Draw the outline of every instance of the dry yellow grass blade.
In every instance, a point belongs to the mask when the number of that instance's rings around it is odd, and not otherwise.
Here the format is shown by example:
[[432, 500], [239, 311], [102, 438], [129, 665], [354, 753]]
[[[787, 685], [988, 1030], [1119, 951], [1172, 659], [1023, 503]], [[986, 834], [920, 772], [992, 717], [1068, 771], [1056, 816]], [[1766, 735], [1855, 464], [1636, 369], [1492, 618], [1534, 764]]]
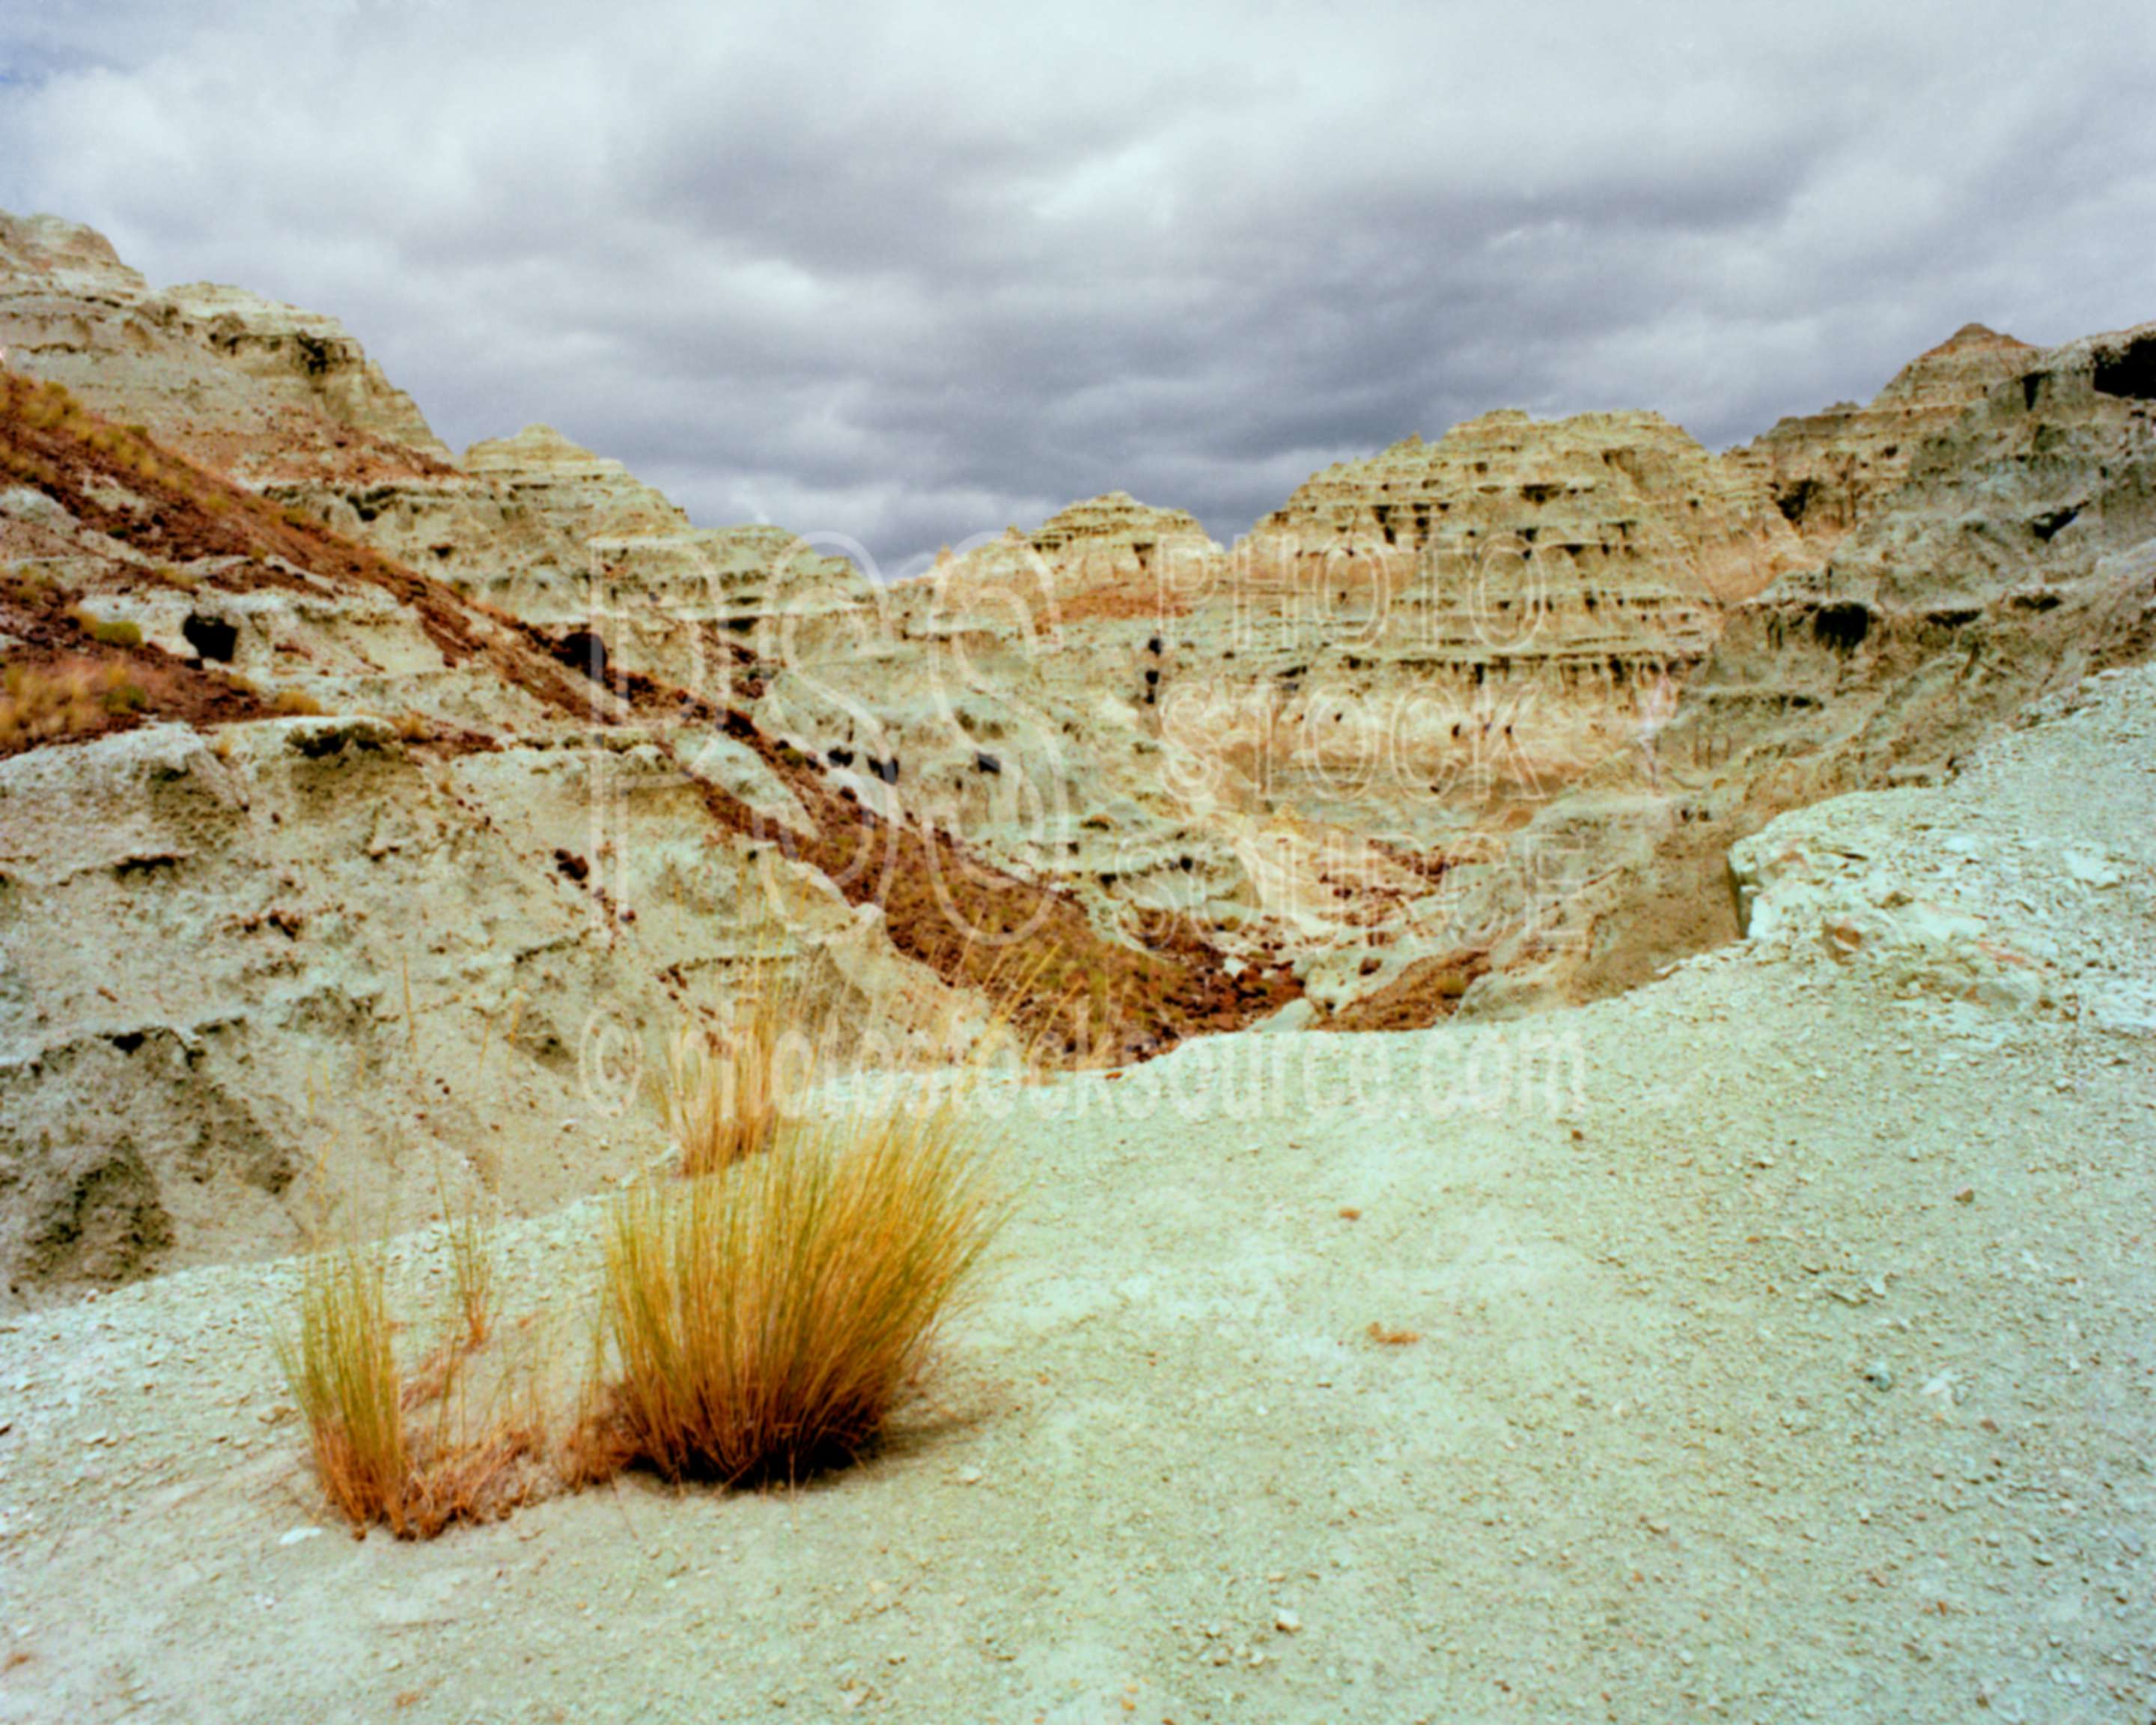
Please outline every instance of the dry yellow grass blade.
[[818, 1048], [804, 1028], [808, 1016], [797, 984], [769, 974], [758, 974], [735, 1004], [727, 1027], [716, 1039], [698, 1023], [686, 1024], [667, 1050], [660, 1088], [665, 1116], [680, 1157], [681, 1172], [690, 1178], [714, 1173], [770, 1146], [793, 1102], [812, 1083], [819, 1061]]
[[680, 1157], [681, 1173], [692, 1178], [715, 1173], [767, 1147], [781, 1118], [778, 1080], [776, 1039], [765, 1022], [755, 1021], [737, 1028], [716, 1046], [700, 1027], [685, 1028], [669, 1049], [664, 1083], [666, 1119]]
[[403, 1424], [403, 1379], [394, 1356], [382, 1263], [378, 1255], [346, 1248], [316, 1253], [305, 1260], [297, 1335], [280, 1337], [278, 1350], [294, 1399], [307, 1426], [317, 1476], [335, 1507], [358, 1527], [388, 1518], [412, 1468]]

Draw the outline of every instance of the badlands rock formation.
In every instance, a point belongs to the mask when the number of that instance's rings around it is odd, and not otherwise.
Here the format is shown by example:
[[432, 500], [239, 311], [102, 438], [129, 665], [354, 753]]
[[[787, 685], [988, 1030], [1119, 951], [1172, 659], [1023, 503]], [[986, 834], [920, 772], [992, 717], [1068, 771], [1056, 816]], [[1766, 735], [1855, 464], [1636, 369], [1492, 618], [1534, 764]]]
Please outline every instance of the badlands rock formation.
[[0, 436], [0, 644], [48, 693], [46, 717], [0, 747], [0, 1260], [23, 1289], [291, 1240], [333, 1159], [352, 1201], [415, 1214], [459, 1183], [536, 1206], [635, 1164], [654, 1145], [633, 1072], [672, 1024], [722, 1008], [744, 966], [788, 963], [854, 1029], [918, 1047], [984, 1019], [987, 993], [1026, 974], [1028, 1028], [1052, 1057], [1112, 1064], [1245, 1023], [1398, 1029], [1607, 994], [1740, 932], [1728, 854], [1776, 814], [1838, 792], [1933, 776], [2030, 701], [2151, 649], [2150, 331], [2040, 352], [1973, 326], [1911, 365], [1871, 404], [1784, 422], [1751, 447], [1717, 456], [1653, 413], [1485, 417], [1323, 471], [1231, 547], [1183, 514], [1113, 493], [948, 557], [918, 581], [877, 585], [831, 547], [771, 527], [704, 529], [622, 467], [542, 425], [451, 455], [338, 325], [228, 289], [151, 290], [87, 229], [0, 218], [0, 337], [13, 367]]
[[303, 507], [339, 532], [368, 542], [525, 621], [558, 632], [599, 628], [615, 661], [711, 694], [739, 659], [739, 634], [778, 610], [773, 583], [783, 583], [788, 614], [806, 619], [823, 609], [865, 603], [867, 586], [850, 564], [796, 551], [794, 535], [778, 528], [699, 531], [661, 494], [638, 482], [622, 465], [583, 449], [543, 424], [467, 449], [458, 469], [400, 475], [357, 490], [331, 481], [297, 481], [267, 488], [282, 501]]
[[[1317, 1006], [1345, 1025], [1424, 1023], [1461, 999], [1484, 1013], [1609, 990], [1736, 932], [1721, 862], [1729, 844], [1784, 807], [1930, 760], [2056, 681], [2144, 650], [2133, 571], [2115, 573], [2101, 620], [2078, 610], [2030, 630], [2012, 608], [1954, 644], [1994, 639], [1995, 665], [1964, 678], [1918, 633], [1896, 651], [1835, 638], [1836, 613], [1806, 598], [1839, 531], [1773, 490], [1804, 463], [1856, 462], [1885, 504], [1866, 557], [1895, 561], [1919, 516], [2056, 443], [2058, 470], [2146, 475], [2131, 398], [2095, 388], [2093, 349], [2051, 357], [1969, 331], [1896, 378], [1870, 409], [1774, 434], [1778, 469], [1748, 450], [1717, 459], [1654, 415], [1596, 415], [1548, 424], [1502, 413], [1321, 475], [1231, 552], [1210, 545], [1188, 519], [1111, 496], [1065, 512], [1030, 538], [998, 541], [892, 596], [896, 620], [830, 659], [788, 660], [834, 698], [793, 701], [785, 676], [772, 680], [772, 722], [806, 739], [872, 728], [908, 761], [916, 803], [1031, 869], [1060, 869], [1104, 922], [1164, 910], [1289, 954]], [[2028, 503], [2000, 557], [2049, 558], [2056, 501]], [[1994, 397], [2015, 428], [2010, 446], [1940, 433]], [[2143, 536], [2133, 514], [2085, 526], [2082, 544], [2129, 549]], [[1884, 706], [1896, 714], [1893, 733], [1853, 759], [1841, 740]], [[1921, 596], [1936, 578], [1919, 567], [1903, 584]]]
[[1815, 552], [1825, 553], [1896, 491], [1928, 440], [1948, 432], [1967, 408], [1991, 388], [2023, 374], [2039, 356], [2029, 345], [1974, 322], [1906, 366], [1868, 405], [1842, 402], [1816, 413], [1785, 418], [1750, 445], [1729, 453], [1732, 461], [1760, 475], [1770, 487], [1778, 506]]
[[[901, 1060], [977, 1034], [1004, 948], [965, 939], [974, 923], [1041, 954], [1019, 1025], [1045, 1052], [1126, 1057], [1273, 1009], [1293, 984], [1271, 970], [1229, 976], [1212, 949], [1182, 934], [1146, 952], [1106, 943], [1070, 898], [996, 870], [942, 833], [870, 819], [742, 711], [596, 660], [573, 639], [472, 603], [454, 587], [341, 537], [257, 490], [91, 413], [61, 387], [0, 377], [0, 639], [7, 652], [0, 804], [0, 1268], [13, 1291], [116, 1281], [203, 1258], [288, 1248], [334, 1204], [371, 1227], [490, 1191], [513, 1207], [542, 1206], [639, 1166], [656, 1145], [639, 1076], [675, 1028], [721, 1014], [743, 968], [788, 967], [809, 1005]], [[563, 465], [546, 442], [513, 471]], [[187, 365], [236, 364], [207, 347]]]
[[[2141, 660], [2156, 646], [2156, 393], [2148, 374], [2156, 326], [2035, 353], [1917, 453], [1893, 498], [1821, 564], [1794, 571], [1730, 613], [1713, 651], [1688, 680], [1682, 701], [1656, 741], [1653, 776], [1643, 788], [1635, 772], [1613, 772], [1544, 809], [1527, 837], [1560, 856], [1569, 989], [1594, 992], [1641, 979], [1679, 946], [1735, 931], [1734, 909], [1713, 892], [1728, 846], [1776, 814], [1836, 792], [1943, 776], [1977, 740], [2039, 698], [2071, 687], [2095, 670]], [[1629, 861], [1607, 839], [1620, 832], [1640, 847]]]
[[429, 470], [449, 457], [408, 395], [393, 387], [338, 321], [262, 299], [241, 289], [197, 284], [156, 292], [95, 231], [43, 215], [21, 219], [0, 212], [0, 340], [16, 368], [78, 389], [111, 420], [144, 426], [162, 444], [256, 485], [280, 477]]
[[1724, 608], [1802, 561], [1802, 545], [1762, 485], [1654, 415], [1594, 415], [1549, 424], [1503, 413], [1320, 475], [1231, 551], [1211, 543], [1191, 518], [1115, 495], [1071, 507], [1030, 535], [996, 541], [892, 592], [867, 638], [782, 654], [764, 710], [771, 724], [814, 747], [895, 753], [906, 762], [911, 805], [1025, 867], [1058, 870], [1111, 925], [1169, 913], [1292, 958], [1307, 988], [1334, 1007], [1432, 957], [1459, 983], [1480, 957], [1448, 934], [1434, 947], [1428, 926], [1434, 890], [1451, 870], [1482, 860], [1541, 803], [1630, 742], [1675, 701], [1676, 685], [1715, 642]]

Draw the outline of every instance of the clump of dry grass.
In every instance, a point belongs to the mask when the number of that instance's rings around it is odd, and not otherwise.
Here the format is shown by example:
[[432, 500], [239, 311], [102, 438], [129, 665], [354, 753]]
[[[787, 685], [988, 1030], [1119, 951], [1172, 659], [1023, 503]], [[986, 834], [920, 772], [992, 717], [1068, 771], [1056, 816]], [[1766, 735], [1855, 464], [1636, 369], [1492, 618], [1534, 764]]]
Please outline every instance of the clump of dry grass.
[[1005, 1212], [993, 1169], [964, 1125], [980, 1066], [916, 1091], [915, 1106], [859, 1104], [845, 1117], [804, 1117], [789, 1105], [809, 1076], [797, 989], [757, 988], [737, 1013], [732, 1041], [685, 1038], [666, 1076], [688, 1178], [640, 1183], [610, 1213], [594, 1330], [598, 1347], [567, 1441], [539, 1371], [522, 1416], [471, 1418], [474, 1384], [503, 1384], [507, 1374], [485, 1349], [497, 1329], [493, 1236], [474, 1213], [454, 1214], [444, 1192], [450, 1302], [446, 1332], [414, 1368], [399, 1368], [380, 1252], [319, 1250], [307, 1260], [296, 1336], [281, 1338], [280, 1353], [326, 1492], [357, 1530], [384, 1524], [401, 1538], [429, 1538], [457, 1522], [488, 1520], [546, 1491], [601, 1482], [630, 1467], [731, 1486], [799, 1479], [862, 1455], [923, 1383], [942, 1323], [967, 1291]]
[[226, 672], [223, 679], [231, 687], [262, 702], [272, 716], [321, 716], [325, 710], [316, 699], [297, 690], [285, 689], [269, 693], [250, 677], [234, 672]]
[[[378, 1523], [403, 1538], [432, 1538], [455, 1522], [494, 1520], [531, 1494], [531, 1470], [543, 1445], [541, 1420], [473, 1414], [466, 1390], [465, 1357], [474, 1347], [467, 1307], [465, 1328], [408, 1378], [398, 1363], [381, 1255], [345, 1247], [316, 1252], [307, 1261], [301, 1284], [298, 1332], [279, 1337], [280, 1362], [306, 1427], [316, 1476], [332, 1503], [359, 1533]], [[415, 1425], [409, 1415], [431, 1402], [437, 1410], [432, 1420]], [[471, 1286], [459, 1274], [459, 1300]], [[484, 1285], [491, 1286], [490, 1258]]]
[[139, 710], [146, 698], [123, 663], [74, 660], [48, 665], [9, 665], [0, 675], [0, 749], [29, 747], [101, 729], [107, 714]]
[[463, 1346], [467, 1351], [483, 1348], [492, 1335], [495, 1265], [491, 1239], [485, 1224], [475, 1213], [467, 1211], [450, 1224], [449, 1235], [453, 1295]]
[[601, 1318], [603, 1369], [578, 1441], [579, 1472], [588, 1481], [641, 1465], [672, 1479], [705, 1478], [732, 1485], [798, 1478], [854, 1459], [871, 1445], [927, 1362], [937, 1329], [977, 1267], [1002, 1215], [987, 1168], [962, 1131], [958, 1103], [948, 1098], [927, 1109], [860, 1116], [841, 1122], [788, 1126], [767, 1153], [699, 1179], [643, 1185], [618, 1199], [608, 1228]]
[[346, 1248], [316, 1253], [306, 1260], [300, 1295], [299, 1333], [280, 1339], [280, 1363], [308, 1431], [317, 1476], [333, 1503], [357, 1527], [393, 1518], [412, 1470], [403, 1420], [402, 1375], [396, 1362], [382, 1264], [378, 1257]]

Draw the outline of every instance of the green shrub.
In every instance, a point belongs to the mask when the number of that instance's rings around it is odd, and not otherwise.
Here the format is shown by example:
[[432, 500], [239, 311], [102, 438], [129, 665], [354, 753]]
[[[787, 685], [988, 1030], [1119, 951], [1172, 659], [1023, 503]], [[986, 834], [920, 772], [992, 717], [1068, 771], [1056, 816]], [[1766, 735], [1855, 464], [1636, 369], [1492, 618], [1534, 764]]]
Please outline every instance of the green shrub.
[[100, 644], [123, 649], [133, 649], [141, 645], [142, 637], [139, 626], [131, 621], [99, 619], [80, 607], [69, 614], [74, 622]]

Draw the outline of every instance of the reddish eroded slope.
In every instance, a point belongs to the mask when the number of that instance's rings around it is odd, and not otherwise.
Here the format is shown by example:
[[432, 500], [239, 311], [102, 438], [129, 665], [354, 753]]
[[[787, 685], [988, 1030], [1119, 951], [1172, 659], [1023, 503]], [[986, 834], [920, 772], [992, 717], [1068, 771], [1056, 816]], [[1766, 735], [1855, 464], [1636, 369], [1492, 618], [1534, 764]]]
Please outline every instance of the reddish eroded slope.
[[278, 710], [239, 679], [177, 659], [140, 641], [99, 639], [94, 620], [77, 611], [58, 584], [22, 576], [0, 575], [0, 632], [21, 644], [8, 647], [0, 681], [0, 759], [46, 744], [79, 741], [130, 729], [150, 718], [181, 720], [200, 727], [274, 716]]
[[1073, 895], [994, 868], [942, 829], [885, 819], [828, 784], [804, 755], [761, 732], [744, 714], [727, 712], [724, 726], [783, 782], [814, 822], [808, 836], [774, 826], [724, 791], [708, 787], [706, 797], [718, 819], [735, 830], [777, 842], [788, 856], [818, 867], [853, 904], [880, 906], [892, 943], [952, 983], [1009, 1000], [1010, 1017], [1044, 1060], [1112, 1065], [1160, 1054], [1191, 1035], [1240, 1029], [1284, 1005], [1301, 992], [1294, 975], [1279, 963], [1231, 972], [1223, 956], [1178, 918], [1160, 918], [1143, 928], [1140, 948], [1102, 936]]
[[[225, 591], [283, 587], [304, 593], [354, 584], [378, 588], [409, 610], [446, 663], [453, 666], [483, 659], [501, 678], [567, 713], [585, 714], [588, 692], [548, 656], [526, 645], [515, 629], [447, 587], [335, 534], [297, 511], [287, 511], [154, 441], [139, 428], [117, 426], [86, 408], [63, 386], [0, 372], [0, 480], [26, 485], [59, 504], [76, 523], [153, 562], [143, 578], [154, 580], [157, 567], [225, 558], [210, 579]], [[183, 706], [148, 710], [151, 716], [194, 717]]]

